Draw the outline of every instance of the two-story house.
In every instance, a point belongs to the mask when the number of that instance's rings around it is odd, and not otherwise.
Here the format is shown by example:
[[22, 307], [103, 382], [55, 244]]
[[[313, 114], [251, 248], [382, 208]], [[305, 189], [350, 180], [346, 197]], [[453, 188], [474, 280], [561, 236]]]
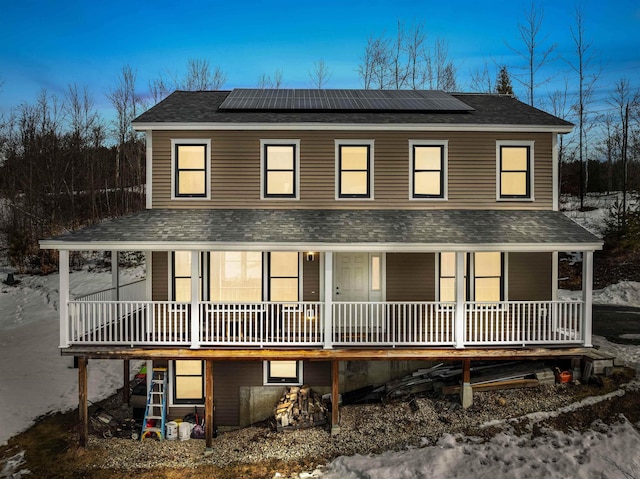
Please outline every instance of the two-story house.
[[[508, 96], [488, 94], [450, 94], [434, 91], [314, 90], [237, 90], [227, 91], [176, 92], [137, 118], [133, 125], [147, 136], [147, 210], [42, 241], [41, 247], [60, 251], [60, 346], [63, 354], [80, 356], [80, 382], [86, 386], [86, 360], [95, 358], [144, 359], [169, 368], [169, 416], [193, 411], [193, 404], [206, 407], [208, 447], [214, 420], [218, 427], [243, 425], [268, 416], [285, 384], [308, 384], [337, 398], [338, 391], [382, 381], [407, 368], [406, 360], [463, 359], [466, 380], [471, 359], [570, 356], [591, 345], [591, 301], [594, 252], [603, 242], [559, 212], [557, 139], [573, 125]], [[69, 252], [82, 250], [145, 251], [147, 278], [137, 293], [120, 284], [116, 267], [112, 296], [71, 297], [69, 289]], [[582, 301], [562, 301], [558, 299], [558, 252], [583, 253]], [[336, 406], [331, 420], [334, 433], [339, 429]], [[81, 392], [81, 413], [87, 407]]]

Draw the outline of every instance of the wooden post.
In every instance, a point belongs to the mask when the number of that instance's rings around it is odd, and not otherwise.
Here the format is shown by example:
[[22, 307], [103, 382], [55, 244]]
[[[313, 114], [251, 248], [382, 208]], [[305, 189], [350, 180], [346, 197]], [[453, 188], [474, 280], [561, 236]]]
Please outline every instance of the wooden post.
[[78, 384], [79, 390], [79, 447], [86, 448], [88, 441], [88, 391], [87, 368], [88, 361], [85, 356], [79, 358], [78, 362], [79, 380]]
[[126, 359], [123, 362], [123, 403], [129, 405], [130, 401], [130, 360]]
[[331, 430], [331, 435], [334, 436], [340, 433], [339, 416], [339, 361], [333, 359], [332, 364], [332, 386], [331, 399], [332, 407]]
[[214, 431], [214, 375], [213, 371], [214, 361], [209, 359], [205, 361], [205, 433], [206, 445], [205, 454], [212, 454], [212, 442]]
[[473, 404], [473, 395], [472, 388], [470, 383], [470, 379], [471, 359], [463, 359], [463, 373], [462, 386], [460, 390], [462, 407], [466, 409]]

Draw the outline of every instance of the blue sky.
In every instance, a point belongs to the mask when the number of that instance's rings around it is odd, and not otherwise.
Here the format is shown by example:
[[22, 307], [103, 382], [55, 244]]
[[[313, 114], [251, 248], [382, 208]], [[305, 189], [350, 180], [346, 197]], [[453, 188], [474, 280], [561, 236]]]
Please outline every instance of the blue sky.
[[[458, 1], [397, 0], [287, 1], [171, 1], [111, 0], [106, 2], [70, 0], [63, 1], [1, 0], [0, 9], [3, 26], [0, 30], [0, 79], [5, 80], [0, 92], [0, 112], [6, 113], [11, 106], [33, 102], [43, 87], [50, 93], [63, 95], [69, 84], [86, 85], [100, 110], [109, 113], [105, 94], [114, 86], [122, 65], [129, 64], [137, 73], [138, 91], [144, 95], [149, 81], [165, 71], [182, 72], [189, 58], [201, 58], [221, 67], [228, 77], [225, 88], [255, 87], [261, 74], [272, 75], [278, 69], [283, 72], [283, 87], [311, 87], [308, 72], [321, 57], [333, 73], [327, 88], [361, 88], [356, 70], [368, 38], [385, 32], [392, 36], [399, 19], [406, 24], [422, 23], [430, 42], [437, 38], [448, 40], [450, 57], [457, 65], [460, 90], [468, 90], [470, 72], [487, 61], [516, 65], [524, 63], [507, 47], [523, 48], [516, 25], [524, 22], [524, 13], [531, 5], [530, 0]], [[630, 78], [633, 87], [640, 87], [640, 0], [588, 0], [582, 2], [585, 21], [585, 36], [602, 63], [603, 71], [597, 97], [602, 101], [608, 94], [612, 83], [622, 77]], [[577, 0], [538, 0], [537, 5], [544, 10], [544, 21], [539, 38], [558, 45], [557, 52], [569, 58], [574, 47], [569, 29], [573, 24]], [[566, 62], [558, 61], [552, 67], [558, 85], [569, 70]]]

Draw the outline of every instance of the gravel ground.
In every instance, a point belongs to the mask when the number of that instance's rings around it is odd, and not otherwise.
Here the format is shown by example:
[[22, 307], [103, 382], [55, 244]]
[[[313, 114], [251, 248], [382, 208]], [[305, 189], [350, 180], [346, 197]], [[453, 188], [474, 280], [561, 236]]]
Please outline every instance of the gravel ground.
[[99, 453], [100, 459], [93, 463], [95, 468], [104, 469], [135, 470], [155, 468], [161, 466], [173, 468], [195, 468], [201, 465], [229, 466], [235, 464], [250, 464], [272, 460], [291, 461], [311, 460], [321, 463], [341, 455], [368, 454], [434, 444], [443, 433], [482, 434], [481, 425], [497, 419], [515, 418], [531, 412], [556, 410], [573, 402], [584, 395], [584, 386], [564, 385], [547, 385], [529, 389], [474, 393], [474, 406], [464, 411], [454, 397], [416, 398], [417, 410], [412, 410], [407, 401], [396, 401], [379, 404], [345, 406], [341, 408], [340, 434], [332, 438], [327, 428], [322, 427], [286, 432], [276, 432], [265, 423], [230, 432], [221, 433], [213, 442], [213, 455], [204, 456], [205, 440], [169, 441], [146, 440], [142, 442], [125, 439], [90, 437], [89, 447]]

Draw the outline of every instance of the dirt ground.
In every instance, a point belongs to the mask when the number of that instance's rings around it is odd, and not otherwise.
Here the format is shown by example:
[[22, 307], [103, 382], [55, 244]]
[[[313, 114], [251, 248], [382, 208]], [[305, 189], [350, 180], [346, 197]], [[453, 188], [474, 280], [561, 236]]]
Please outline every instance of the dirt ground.
[[[104, 461], [104, 449], [95, 446], [80, 450], [77, 445], [78, 413], [74, 411], [68, 413], [51, 415], [40, 419], [31, 429], [11, 439], [7, 446], [0, 447], [0, 462], [24, 450], [26, 462], [20, 468], [32, 471], [27, 477], [56, 479], [61, 478], [77, 479], [180, 478], [273, 478], [277, 472], [286, 477], [305, 471], [312, 471], [316, 466], [325, 464], [335, 457], [330, 454], [287, 461], [271, 459], [236, 462], [225, 466], [201, 465], [193, 467], [158, 467], [151, 469], [110, 468], [96, 469], [94, 464]], [[586, 431], [596, 419], [611, 424], [621, 421], [621, 414], [633, 424], [640, 424], [640, 391], [636, 388], [628, 388], [624, 394], [547, 419], [532, 429], [524, 415], [509, 424], [524, 435], [543, 434], [542, 429], [547, 427], [562, 431]], [[571, 396], [566, 399], [574, 402], [589, 396], [603, 395], [615, 390], [635, 377], [635, 371], [619, 367], [611, 377], [599, 377], [586, 384], [576, 384], [565, 388], [558, 386], [558, 394]], [[521, 397], [522, 393], [505, 391], [481, 397], [468, 412], [461, 412], [460, 408], [450, 408], [458, 414], [485, 414], [484, 409]], [[471, 427], [467, 425], [458, 430], [449, 430], [488, 439], [501, 430], [497, 428]], [[536, 394], [548, 394], [548, 390], [537, 391], [535, 387], [524, 393], [534, 399]], [[117, 395], [105, 401], [112, 407], [114, 401], [121, 401], [121, 395]], [[139, 443], [131, 441], [129, 449], [135, 449]], [[388, 430], [393, 431], [396, 424], [388, 424]], [[371, 406], [360, 406], [367, 409], [367, 415], [371, 412]], [[438, 420], [447, 421], [447, 416], [443, 415]], [[265, 430], [265, 435], [274, 434]], [[443, 398], [432, 398], [437, 402]], [[204, 452], [204, 440], [201, 445]], [[94, 413], [96, 406], [91, 406]]]

